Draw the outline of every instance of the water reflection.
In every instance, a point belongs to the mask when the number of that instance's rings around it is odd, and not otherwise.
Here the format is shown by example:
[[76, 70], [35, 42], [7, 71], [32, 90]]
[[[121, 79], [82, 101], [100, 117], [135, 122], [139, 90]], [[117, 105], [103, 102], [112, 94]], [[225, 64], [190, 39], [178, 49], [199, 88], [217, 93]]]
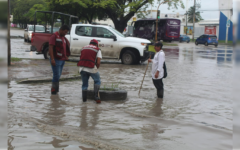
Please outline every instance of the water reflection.
[[142, 141], [143, 143], [145, 148], [152, 149], [162, 149], [162, 143], [159, 142], [159, 133], [163, 133], [160, 128], [158, 124], [148, 124], [150, 125], [145, 125], [143, 126], [141, 131], [142, 135], [143, 139], [142, 137]]
[[217, 50], [217, 63], [232, 62], [232, 60], [233, 50]]
[[81, 146], [78, 147], [81, 148], [83, 150], [97, 150], [93, 148], [88, 148]]
[[173, 57], [177, 57], [178, 59], [179, 55], [179, 48], [178, 47], [174, 48], [164, 48], [163, 46], [163, 49], [166, 57], [167, 56], [170, 57], [168, 56]]
[[184, 47], [180, 47], [179, 56], [179, 60], [190, 60], [192, 62], [196, 61], [195, 56], [196, 53], [198, 57], [208, 59], [214, 60], [215, 58], [218, 64], [225, 63], [230, 63], [232, 62], [233, 52], [232, 48], [230, 47], [210, 48], [206, 47], [196, 47], [191, 49]]
[[[87, 105], [85, 105], [81, 107], [81, 114], [80, 129], [82, 130], [91, 129], [89, 130], [95, 129], [95, 128], [97, 124], [99, 119], [99, 115], [101, 112], [101, 110], [97, 107], [99, 106], [95, 106], [93, 112], [92, 109], [89, 109]], [[89, 114], [90, 115], [92, 116], [87, 117], [88, 115], [88, 111], [90, 111]], [[90, 121], [89, 119], [90, 117]]]
[[48, 105], [46, 107], [48, 111], [48, 112], [43, 115], [43, 119], [46, 119], [46, 122], [51, 125], [64, 125], [65, 121], [64, 123], [63, 119], [65, 116], [65, 112], [66, 112], [65, 108], [66, 102], [62, 100], [59, 96], [60, 95], [53, 95], [49, 98], [51, 99], [51, 103]]
[[61, 148], [69, 146], [70, 145], [61, 145], [61, 143], [66, 142], [66, 140], [62, 140], [55, 138], [57, 137], [53, 137], [52, 136], [53, 140], [49, 142], [39, 142], [37, 143], [44, 144], [53, 144], [51, 145], [55, 148]]
[[12, 142], [14, 139], [14, 137], [10, 136], [8, 138], [8, 150], [14, 150], [15, 146], [12, 146]]
[[162, 98], [160, 98], [156, 99], [156, 102], [154, 103], [152, 108], [149, 112], [150, 115], [156, 116], [160, 116], [163, 112], [162, 108], [163, 100]]

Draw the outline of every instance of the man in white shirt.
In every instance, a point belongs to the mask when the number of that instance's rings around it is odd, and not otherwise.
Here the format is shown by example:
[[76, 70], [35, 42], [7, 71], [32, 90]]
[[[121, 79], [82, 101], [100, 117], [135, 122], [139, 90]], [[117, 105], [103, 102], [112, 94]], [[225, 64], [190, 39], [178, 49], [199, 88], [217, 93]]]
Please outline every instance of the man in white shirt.
[[100, 76], [97, 69], [100, 67], [100, 63], [102, 56], [101, 50], [98, 47], [98, 41], [94, 39], [90, 41], [90, 44], [82, 48], [80, 55], [80, 61], [78, 62], [79, 70], [82, 80], [82, 96], [83, 102], [86, 102], [87, 100], [87, 93], [89, 77], [91, 77], [94, 81], [94, 89], [95, 99], [96, 103], [101, 103], [100, 96], [99, 98], [99, 93], [101, 82]]
[[165, 60], [165, 54], [163, 50], [162, 51], [163, 44], [160, 42], [156, 43], [155, 42], [154, 48], [156, 52], [154, 58], [152, 59], [148, 59], [148, 62], [152, 62], [153, 63], [152, 66], [152, 70], [151, 75], [152, 73], [152, 78], [154, 85], [155, 86], [157, 90], [157, 94], [158, 98], [163, 98], [164, 92], [163, 84], [162, 79], [164, 75], [164, 71], [163, 67]]

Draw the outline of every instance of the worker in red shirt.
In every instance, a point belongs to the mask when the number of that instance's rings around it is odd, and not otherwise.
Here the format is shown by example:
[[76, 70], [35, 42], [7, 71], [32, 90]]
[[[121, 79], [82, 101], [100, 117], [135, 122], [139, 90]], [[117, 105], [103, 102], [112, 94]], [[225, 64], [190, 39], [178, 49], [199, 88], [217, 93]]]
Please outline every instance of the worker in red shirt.
[[62, 73], [62, 70], [66, 60], [68, 60], [68, 58], [70, 55], [70, 44], [68, 40], [67, 40], [65, 36], [70, 30], [68, 26], [67, 25], [63, 25], [60, 29], [51, 36], [49, 42], [49, 49], [50, 61], [53, 73], [52, 86], [51, 90], [51, 94], [57, 94], [58, 91], [59, 93], [59, 80]]
[[87, 97], [88, 81], [90, 76], [94, 81], [94, 89], [95, 99], [96, 103], [101, 103], [101, 101], [99, 95], [99, 91], [101, 83], [100, 76], [97, 69], [100, 67], [100, 63], [102, 56], [102, 54], [100, 48], [98, 48], [98, 41], [94, 39], [93, 38], [90, 42], [90, 44], [82, 48], [80, 55], [80, 61], [78, 62], [79, 70], [82, 80], [82, 96], [83, 102], [85, 102], [87, 101]]

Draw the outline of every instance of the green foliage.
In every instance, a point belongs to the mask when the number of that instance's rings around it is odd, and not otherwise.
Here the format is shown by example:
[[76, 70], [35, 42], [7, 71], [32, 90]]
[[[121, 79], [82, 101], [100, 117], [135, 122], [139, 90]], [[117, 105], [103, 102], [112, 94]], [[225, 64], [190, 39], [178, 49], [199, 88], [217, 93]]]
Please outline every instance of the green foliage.
[[[194, 16], [193, 18], [194, 12], [194, 7], [190, 7], [188, 11], [188, 22], [193, 23], [193, 20]], [[195, 22], [199, 22], [200, 21], [204, 19], [202, 18], [199, 11], [197, 12], [195, 12]]]
[[11, 57], [11, 61], [13, 62], [20, 61], [23, 59], [19, 58]]
[[119, 84], [121, 84], [121, 80], [120, 82], [114, 83], [109, 84], [107, 83], [101, 86], [100, 90], [101, 88], [101, 90], [114, 91], [119, 88]]
[[[110, 18], [113, 22], [116, 28], [119, 32], [123, 32], [124, 28], [127, 26], [127, 22], [136, 14], [140, 17], [144, 19], [147, 14], [146, 10], [155, 0], [10, 0], [14, 3], [10, 6], [15, 9], [13, 10], [14, 14], [14, 18], [16, 18], [17, 22], [29, 22], [33, 21], [33, 15], [36, 10], [43, 10], [56, 11], [73, 15], [78, 16], [80, 20], [86, 20], [90, 23], [95, 19]], [[180, 0], [157, 0], [158, 4], [164, 5], [168, 5], [169, 9], [176, 9], [179, 7], [184, 8], [183, 2]], [[42, 20], [42, 16], [38, 17], [38, 22]]]
[[10, 4], [11, 12], [13, 15], [13, 23], [19, 23], [23, 25], [22, 28], [25, 28], [28, 23], [32, 23], [32, 19], [30, 14], [28, 14], [30, 9], [37, 4], [36, 7], [41, 7], [41, 5], [44, 5], [44, 0], [11, 0], [11, 6]]

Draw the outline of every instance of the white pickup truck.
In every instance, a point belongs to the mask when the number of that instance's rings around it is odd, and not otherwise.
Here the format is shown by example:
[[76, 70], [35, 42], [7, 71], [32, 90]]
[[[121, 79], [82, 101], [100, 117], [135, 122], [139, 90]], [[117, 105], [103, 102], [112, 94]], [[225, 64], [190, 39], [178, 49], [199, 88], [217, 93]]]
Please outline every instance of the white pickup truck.
[[[128, 65], [136, 63], [142, 62], [148, 59], [151, 52], [149, 52], [147, 47], [151, 42], [148, 40], [139, 38], [131, 37], [126, 37], [122, 34], [113, 28], [109, 26], [100, 25], [82, 24], [72, 24], [70, 34], [66, 35], [66, 38], [69, 40], [70, 44], [71, 56], [79, 56], [82, 48], [90, 43], [90, 40], [94, 39], [98, 40], [102, 53], [103, 59], [107, 58], [114, 59], [121, 59], [123, 64], [128, 64]], [[47, 60], [48, 58], [48, 41], [50, 34], [46, 35], [45, 38], [42, 38], [44, 33], [34, 33], [32, 38], [32, 42], [31, 51], [36, 51], [41, 54], [42, 53]]]

